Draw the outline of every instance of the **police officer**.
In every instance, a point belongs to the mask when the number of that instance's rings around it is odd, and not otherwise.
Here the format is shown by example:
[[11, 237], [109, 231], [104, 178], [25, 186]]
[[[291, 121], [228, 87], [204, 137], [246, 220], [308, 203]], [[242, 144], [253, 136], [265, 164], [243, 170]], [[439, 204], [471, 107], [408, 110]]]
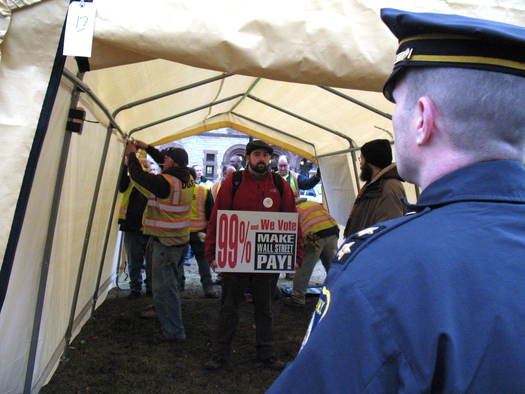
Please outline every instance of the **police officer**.
[[525, 387], [525, 191], [525, 170], [523, 164], [525, 144], [525, 28], [454, 15], [422, 14], [386, 9], [381, 14], [384, 21], [400, 41], [395, 67], [384, 88], [385, 97], [397, 104], [392, 118], [399, 175], [423, 190], [416, 204], [410, 207], [412, 215], [374, 225], [348, 238], [333, 260], [307, 341], [295, 361], [281, 375], [270, 389], [270, 394], [311, 391], [352, 393], [417, 392], [480, 393], [523, 392]]

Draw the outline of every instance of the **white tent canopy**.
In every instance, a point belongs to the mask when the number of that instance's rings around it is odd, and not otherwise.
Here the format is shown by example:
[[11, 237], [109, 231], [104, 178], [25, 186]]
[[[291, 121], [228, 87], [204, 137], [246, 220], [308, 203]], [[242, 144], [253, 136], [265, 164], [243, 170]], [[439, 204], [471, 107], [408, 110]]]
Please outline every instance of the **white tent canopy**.
[[[328, 208], [340, 223], [344, 222], [357, 191], [355, 150], [367, 141], [381, 137], [394, 141], [390, 117], [394, 108], [380, 92], [393, 64], [397, 41], [379, 19], [380, 7], [392, 7], [414, 11], [454, 13], [525, 25], [525, 5], [515, 1], [444, 1], [270, 0], [260, 4], [238, 0], [158, 0], [149, 5], [135, 0], [94, 1], [97, 10], [90, 71], [79, 73], [76, 62], [57, 53], [69, 0], [24, 1], [0, 0], [0, 137], [2, 162], [0, 199], [3, 212], [0, 229], [0, 333], [0, 393], [37, 392], [51, 376], [61, 356], [67, 356], [67, 346], [113, 284], [119, 251], [115, 209], [118, 202], [116, 188], [126, 135], [155, 145], [223, 127], [231, 127], [318, 162], [321, 169]], [[70, 106], [86, 108], [88, 119], [98, 123], [86, 123], [81, 135], [65, 131]]]

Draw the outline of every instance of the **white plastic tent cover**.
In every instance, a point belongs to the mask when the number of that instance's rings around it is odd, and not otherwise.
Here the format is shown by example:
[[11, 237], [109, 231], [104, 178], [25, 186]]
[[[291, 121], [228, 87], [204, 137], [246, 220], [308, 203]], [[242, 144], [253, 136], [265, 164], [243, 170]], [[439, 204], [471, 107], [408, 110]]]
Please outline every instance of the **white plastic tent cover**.
[[[445, 1], [271, 0], [259, 3], [236, 0], [158, 0], [150, 4], [135, 0], [95, 1], [96, 15], [92, 55], [89, 59], [90, 72], [80, 73], [73, 58], [64, 58], [58, 48], [69, 0], [0, 0], [0, 136], [2, 167], [0, 246], [2, 261], [0, 273], [0, 352], [0, 393], [37, 392], [53, 373], [61, 356], [67, 356], [67, 346], [112, 286], [119, 252], [115, 210], [117, 199], [116, 186], [126, 135], [156, 144], [228, 126], [317, 161], [321, 167], [328, 209], [343, 224], [357, 189], [354, 151], [366, 141], [377, 138], [393, 139], [390, 117], [394, 107], [379, 93], [393, 63], [396, 41], [379, 19], [380, 7], [393, 7], [413, 11], [454, 13], [525, 25], [524, 3], [510, 0]], [[70, 106], [86, 108], [88, 119], [99, 123], [86, 123], [80, 135], [65, 130]]]

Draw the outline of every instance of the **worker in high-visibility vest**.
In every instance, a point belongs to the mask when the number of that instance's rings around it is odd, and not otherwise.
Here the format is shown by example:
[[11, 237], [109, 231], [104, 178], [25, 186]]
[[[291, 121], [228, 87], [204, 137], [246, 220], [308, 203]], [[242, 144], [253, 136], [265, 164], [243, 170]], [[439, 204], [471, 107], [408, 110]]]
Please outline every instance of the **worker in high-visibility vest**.
[[319, 183], [321, 179], [320, 170], [318, 169], [315, 175], [309, 178], [301, 174], [296, 173], [290, 170], [288, 157], [282, 154], [278, 159], [278, 171], [281, 176], [288, 182], [291, 187], [295, 197], [299, 197], [300, 190], [306, 190], [311, 189]]
[[[137, 185], [130, 179], [126, 166], [122, 170], [119, 186], [119, 190], [122, 194], [121, 204], [119, 211], [119, 219], [120, 231], [122, 231], [129, 279], [130, 291], [128, 295], [128, 299], [134, 299], [142, 296], [142, 270], [146, 262], [146, 248], [149, 238], [142, 230], [142, 224], [143, 216], [148, 200], [149, 192]], [[145, 157], [139, 160], [144, 169], [149, 172], [153, 172], [153, 168]], [[151, 285], [151, 279], [148, 272], [146, 278], [146, 290], [147, 294], [152, 294]], [[124, 162], [127, 166], [127, 157]]]
[[290, 298], [285, 299], [285, 304], [289, 306], [300, 307], [305, 307], [305, 298], [307, 291], [309, 282], [317, 261], [320, 259], [327, 273], [330, 266], [331, 262], [338, 250], [339, 226], [326, 209], [321, 204], [301, 198], [297, 200], [297, 207], [299, 224], [303, 234], [303, 245], [304, 249], [303, 262], [301, 266], [296, 272], [293, 279], [293, 286]]
[[[169, 148], [161, 152], [141, 141], [127, 144], [126, 152], [130, 176], [136, 183], [149, 191], [150, 195], [144, 216], [143, 227], [144, 234], [152, 236], [152, 281], [155, 310], [161, 325], [162, 332], [158, 339], [164, 341], [180, 341], [186, 337], [181, 314], [180, 287], [183, 272], [182, 267], [190, 237], [191, 213], [193, 194], [194, 181], [187, 166], [188, 162], [187, 152], [181, 148]], [[136, 156], [137, 148], [144, 149], [158, 164], [163, 163], [163, 170], [161, 174], [151, 174], [143, 170]]]
[[213, 199], [215, 200], [216, 197], [219, 190], [222, 185], [223, 181], [230, 175], [234, 172], [236, 171], [235, 167], [231, 165], [224, 165], [222, 169], [221, 178], [215, 183], [213, 185], [211, 189]]
[[[211, 192], [207, 187], [202, 184], [199, 185], [195, 184], [194, 187], [191, 218], [190, 233], [190, 245], [198, 265], [201, 282], [203, 289], [205, 298], [217, 298], [219, 297], [216, 291], [213, 287], [211, 269], [205, 258], [205, 243], [206, 230], [213, 208], [213, 200]], [[194, 168], [190, 168], [191, 175], [195, 177], [195, 172]]]
[[201, 166], [197, 165], [195, 165], [192, 167], [195, 171], [196, 176], [195, 179], [195, 183], [199, 185], [202, 185], [210, 189], [212, 188], [213, 183], [204, 176], [203, 177], [203, 172]]

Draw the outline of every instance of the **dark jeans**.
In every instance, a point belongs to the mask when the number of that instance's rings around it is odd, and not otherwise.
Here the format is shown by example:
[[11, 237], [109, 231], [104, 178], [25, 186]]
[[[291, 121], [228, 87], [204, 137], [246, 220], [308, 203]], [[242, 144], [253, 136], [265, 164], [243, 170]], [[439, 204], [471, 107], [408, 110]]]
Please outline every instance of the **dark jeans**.
[[152, 253], [153, 295], [155, 308], [163, 332], [166, 338], [171, 339], [184, 339], [186, 336], [182, 320], [180, 290], [180, 286], [184, 257], [187, 252], [187, 246], [166, 246], [155, 240], [152, 243]]
[[227, 360], [230, 355], [232, 343], [236, 333], [239, 321], [239, 306], [245, 299], [245, 291], [249, 288], [252, 295], [256, 330], [256, 349], [259, 358], [264, 359], [275, 355], [273, 336], [273, 318], [272, 307], [273, 297], [279, 274], [267, 273], [221, 273], [222, 289], [221, 308], [219, 313], [217, 337], [214, 349], [215, 355]]
[[146, 247], [149, 237], [139, 232], [134, 232], [124, 231], [124, 244], [126, 252], [126, 258], [128, 266], [129, 279], [130, 289], [135, 291], [142, 292], [142, 270], [144, 266], [146, 253]]
[[198, 265], [201, 282], [203, 289], [206, 290], [213, 289], [213, 284], [210, 266], [206, 260], [205, 255], [205, 243], [201, 241], [199, 237], [197, 232], [190, 232], [190, 245]]

